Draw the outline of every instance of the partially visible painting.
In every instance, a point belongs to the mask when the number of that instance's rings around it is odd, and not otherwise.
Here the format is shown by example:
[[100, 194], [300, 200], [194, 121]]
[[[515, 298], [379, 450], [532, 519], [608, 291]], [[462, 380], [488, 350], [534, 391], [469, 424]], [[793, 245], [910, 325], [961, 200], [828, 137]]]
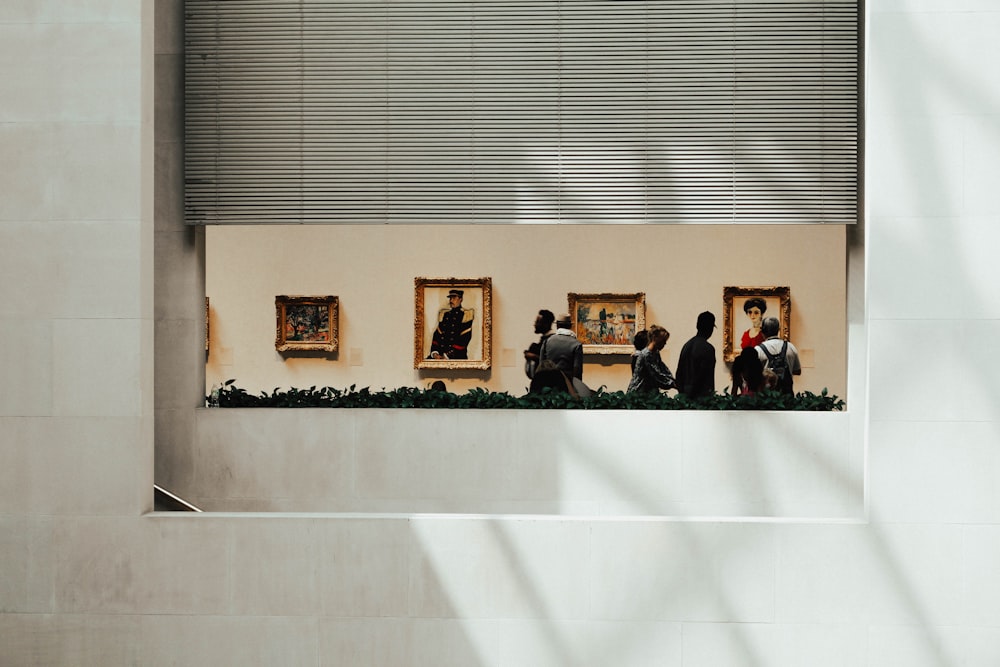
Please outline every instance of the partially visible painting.
[[275, 297], [276, 317], [276, 350], [280, 352], [291, 351], [314, 351], [333, 352], [338, 350], [338, 333], [339, 299], [335, 296], [293, 296], [281, 295]]
[[414, 369], [489, 369], [491, 365], [492, 325], [492, 278], [431, 278], [417, 277], [415, 282], [414, 353]]
[[210, 350], [210, 297], [206, 296], [205, 299], [205, 350], [207, 354]]
[[633, 340], [636, 332], [645, 328], [645, 293], [606, 293], [592, 294], [568, 293], [568, 311], [571, 316], [573, 329], [583, 346], [584, 354], [630, 354], [634, 349]]
[[790, 334], [790, 288], [786, 286], [748, 287], [726, 286], [723, 290], [723, 357], [728, 362], [732, 362], [740, 353], [743, 348], [755, 346], [764, 340], [760, 329], [761, 323], [765, 317], [777, 317], [779, 322], [779, 337], [788, 341]]

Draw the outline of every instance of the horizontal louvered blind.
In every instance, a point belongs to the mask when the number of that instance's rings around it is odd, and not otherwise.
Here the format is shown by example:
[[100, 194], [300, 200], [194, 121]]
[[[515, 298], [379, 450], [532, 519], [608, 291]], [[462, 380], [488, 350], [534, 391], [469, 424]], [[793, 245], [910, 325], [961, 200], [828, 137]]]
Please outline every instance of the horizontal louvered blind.
[[186, 0], [185, 167], [187, 219], [193, 224], [479, 222], [849, 223], [857, 221], [859, 205], [859, 0]]

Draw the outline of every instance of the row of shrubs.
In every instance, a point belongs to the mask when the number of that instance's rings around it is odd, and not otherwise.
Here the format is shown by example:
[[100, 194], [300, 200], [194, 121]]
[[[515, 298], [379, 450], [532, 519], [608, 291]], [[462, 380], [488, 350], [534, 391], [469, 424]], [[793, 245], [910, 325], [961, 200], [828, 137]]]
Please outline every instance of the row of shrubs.
[[277, 387], [270, 393], [252, 394], [235, 385], [235, 380], [229, 380], [219, 389], [218, 406], [230, 408], [263, 407], [313, 408], [318, 407], [343, 408], [498, 409], [682, 410], [759, 410], [838, 411], [845, 409], [844, 401], [824, 390], [819, 394], [801, 392], [792, 396], [766, 391], [750, 397], [721, 394], [695, 399], [680, 395], [673, 396], [661, 393], [643, 393], [607, 392], [601, 387], [592, 396], [578, 399], [566, 393], [553, 391], [547, 388], [541, 392], [518, 396], [476, 388], [460, 394], [437, 390], [405, 387], [391, 390], [372, 390], [367, 387], [357, 389], [355, 385], [342, 390], [329, 387], [281, 390]]

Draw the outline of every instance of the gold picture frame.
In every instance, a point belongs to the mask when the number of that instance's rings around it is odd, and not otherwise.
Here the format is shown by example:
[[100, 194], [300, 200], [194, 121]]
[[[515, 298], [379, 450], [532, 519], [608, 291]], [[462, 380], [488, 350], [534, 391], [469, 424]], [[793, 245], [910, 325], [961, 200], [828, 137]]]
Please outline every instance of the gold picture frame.
[[276, 332], [275, 347], [278, 352], [304, 351], [337, 352], [339, 345], [339, 300], [337, 296], [296, 296], [280, 295], [275, 297], [276, 321]]
[[633, 341], [636, 332], [645, 329], [645, 293], [568, 293], [568, 309], [572, 322], [572, 329], [582, 344], [584, 354], [630, 354], [635, 350]]
[[491, 277], [471, 278], [439, 278], [417, 277], [415, 282], [414, 349], [414, 369], [476, 369], [485, 370], [491, 368], [492, 346], [492, 281]]
[[[749, 287], [727, 286], [723, 288], [723, 356], [726, 362], [732, 362], [742, 349], [745, 335], [748, 342], [755, 345], [761, 336], [750, 337], [751, 328], [746, 325], [752, 324], [744, 313], [748, 301], [755, 300], [759, 303], [763, 303], [762, 317], [776, 316], [779, 321], [779, 337], [786, 340], [790, 339], [790, 286]], [[751, 308], [757, 304], [751, 304]]]
[[207, 355], [210, 351], [210, 297], [205, 295], [205, 343], [204, 347]]

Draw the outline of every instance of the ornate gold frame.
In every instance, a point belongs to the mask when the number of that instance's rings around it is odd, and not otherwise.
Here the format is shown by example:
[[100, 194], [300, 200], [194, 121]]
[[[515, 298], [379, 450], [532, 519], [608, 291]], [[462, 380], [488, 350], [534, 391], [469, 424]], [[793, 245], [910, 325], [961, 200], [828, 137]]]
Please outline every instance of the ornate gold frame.
[[[620, 354], [631, 354], [635, 349], [632, 340], [636, 332], [645, 328], [645, 292], [636, 293], [571, 293], [567, 294], [568, 304], [568, 311], [571, 317], [573, 331], [584, 344], [583, 348], [584, 354], [599, 354], [603, 355]], [[586, 343], [589, 336], [584, 326], [579, 320], [579, 306], [589, 304], [595, 305], [620, 303], [634, 306], [635, 316], [632, 331], [627, 343], [615, 344], [600, 344]]]
[[[736, 348], [737, 308], [742, 309], [742, 303], [737, 302], [737, 297], [741, 300], [752, 297], [759, 297], [772, 301], [777, 299], [779, 303], [779, 311], [776, 315], [780, 323], [779, 337], [788, 340], [790, 336], [790, 286], [747, 287], [727, 286], [723, 288], [723, 358], [728, 362], [732, 362], [738, 354]], [[765, 316], [776, 316], [769, 309]]]
[[210, 350], [210, 297], [205, 295], [205, 351], [207, 355]]
[[[492, 281], [491, 277], [473, 278], [438, 278], [416, 277], [415, 282], [414, 350], [414, 369], [476, 369], [485, 370], [491, 368], [492, 344]], [[463, 300], [463, 304], [472, 301], [481, 309], [481, 314], [477, 312], [473, 324], [473, 341], [477, 342], [481, 353], [481, 358], [469, 359], [433, 359], [427, 358], [435, 325], [426, 314], [427, 308], [434, 305], [426, 297], [426, 292], [430, 289], [442, 290], [449, 289], [473, 290], [482, 295], [471, 299]], [[439, 295], [435, 301], [440, 301]]]
[[[280, 295], [275, 297], [276, 321], [276, 332], [275, 347], [278, 352], [295, 351], [308, 351], [337, 352], [339, 344], [339, 300], [337, 296], [294, 296]], [[286, 324], [289, 309], [302, 306], [313, 306], [326, 309], [328, 327], [326, 340], [289, 340]]]

